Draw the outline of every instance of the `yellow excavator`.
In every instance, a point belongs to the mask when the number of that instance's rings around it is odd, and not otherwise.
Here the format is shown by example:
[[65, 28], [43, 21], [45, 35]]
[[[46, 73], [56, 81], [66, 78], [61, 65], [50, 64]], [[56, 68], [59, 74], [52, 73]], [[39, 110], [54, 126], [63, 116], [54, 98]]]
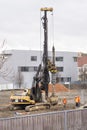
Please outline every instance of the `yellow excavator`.
[[46, 28], [48, 28], [48, 24], [47, 13], [48, 11], [52, 12], [53, 10], [53, 8], [49, 8], [45, 7], [46, 8], [40, 8], [42, 9], [40, 10], [44, 12], [44, 16], [41, 18], [44, 31], [44, 44], [43, 55], [42, 62], [43, 60], [42, 64], [39, 65], [37, 72], [33, 78], [32, 86], [31, 89], [26, 89], [20, 94], [12, 94], [10, 98], [10, 110], [13, 110], [19, 108], [17, 109], [23, 108], [27, 111], [39, 110], [40, 108], [40, 110], [45, 109], [49, 109], [51, 105], [54, 105], [58, 103], [58, 97], [54, 95], [54, 94], [49, 97], [48, 86], [50, 81], [49, 70], [53, 76], [54, 75], [57, 73], [57, 69], [55, 65], [54, 58], [55, 60], [54, 46], [53, 49], [53, 62], [51, 62], [48, 58], [48, 37], [47, 33], [48, 29]]

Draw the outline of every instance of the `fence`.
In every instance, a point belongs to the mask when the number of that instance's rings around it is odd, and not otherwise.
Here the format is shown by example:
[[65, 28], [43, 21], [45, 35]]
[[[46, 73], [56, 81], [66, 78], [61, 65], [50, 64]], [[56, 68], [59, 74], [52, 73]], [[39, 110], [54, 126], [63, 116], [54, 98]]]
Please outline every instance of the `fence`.
[[75, 110], [63, 111], [57, 112], [59, 111], [54, 112], [50, 112], [41, 114], [30, 115], [24, 116], [19, 116], [8, 118], [1, 118], [0, 121], [0, 130], [87, 130], [87, 109], [83, 109], [85, 110]]

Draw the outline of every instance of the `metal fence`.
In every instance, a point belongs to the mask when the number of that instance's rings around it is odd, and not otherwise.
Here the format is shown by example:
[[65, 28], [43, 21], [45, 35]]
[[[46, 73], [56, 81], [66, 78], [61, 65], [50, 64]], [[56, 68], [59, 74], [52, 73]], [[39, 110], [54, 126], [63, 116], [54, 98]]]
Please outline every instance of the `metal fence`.
[[24, 116], [17, 116], [9, 118], [1, 118], [0, 121], [0, 130], [87, 130], [87, 109], [83, 109], [85, 110], [76, 110], [62, 111], [50, 112], [41, 114], [37, 114]]

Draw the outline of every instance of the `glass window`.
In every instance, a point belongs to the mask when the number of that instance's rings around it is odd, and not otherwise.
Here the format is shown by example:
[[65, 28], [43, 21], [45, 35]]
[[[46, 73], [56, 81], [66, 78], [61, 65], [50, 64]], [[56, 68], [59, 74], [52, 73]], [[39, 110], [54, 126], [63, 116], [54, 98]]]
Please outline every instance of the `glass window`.
[[18, 67], [18, 71], [25, 72], [32, 72], [37, 71], [38, 67], [34, 66], [20, 66], [22, 67]]
[[63, 72], [63, 67], [57, 67], [57, 69], [59, 72]]
[[77, 57], [73, 57], [74, 62], [77, 62]]
[[28, 72], [29, 71], [29, 67], [22, 66], [21, 68], [20, 66], [20, 71], [23, 72]]
[[64, 82], [64, 79], [65, 78], [61, 77], [61, 82]]
[[34, 71], [37, 71], [38, 69], [38, 67], [34, 67]]
[[29, 67], [29, 71], [31, 72], [34, 71], [34, 67]]
[[67, 77], [67, 82], [70, 82], [71, 81], [71, 77]]
[[31, 61], [37, 61], [37, 56], [31, 56]]
[[56, 57], [56, 61], [63, 61], [63, 57]]

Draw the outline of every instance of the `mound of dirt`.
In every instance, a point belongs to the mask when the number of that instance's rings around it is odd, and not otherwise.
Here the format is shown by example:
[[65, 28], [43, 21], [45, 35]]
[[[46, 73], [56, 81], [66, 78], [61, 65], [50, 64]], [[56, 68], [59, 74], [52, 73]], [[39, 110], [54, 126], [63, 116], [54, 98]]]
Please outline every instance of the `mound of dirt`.
[[62, 84], [57, 83], [57, 84], [54, 85], [54, 88], [52, 84], [49, 84], [48, 91], [50, 92], [54, 92], [52, 91], [57, 92], [68, 92], [70, 90], [67, 88]]

